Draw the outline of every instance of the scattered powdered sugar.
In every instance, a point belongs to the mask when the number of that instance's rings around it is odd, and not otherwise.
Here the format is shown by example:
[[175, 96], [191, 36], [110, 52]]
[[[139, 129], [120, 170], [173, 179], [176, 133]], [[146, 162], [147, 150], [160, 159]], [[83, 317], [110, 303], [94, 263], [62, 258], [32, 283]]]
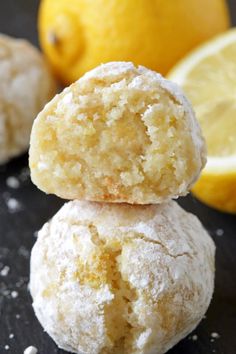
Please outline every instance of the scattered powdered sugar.
[[2, 292], [3, 297], [4, 296], [8, 296], [10, 293], [11, 292], [7, 289], [4, 289]]
[[194, 334], [195, 335], [190, 335], [188, 338], [189, 340], [196, 341], [198, 340], [198, 335]]
[[17, 281], [15, 285], [16, 285], [17, 288], [20, 288], [26, 285], [26, 283], [27, 285], [29, 280], [28, 277], [20, 277], [18, 281]]
[[24, 246], [20, 246], [22, 247], [19, 247], [18, 252], [19, 255], [27, 259], [28, 257], [29, 259], [30, 254], [29, 250]]
[[[9, 248], [5, 247], [1, 247], [0, 245], [0, 259], [6, 258], [8, 255], [10, 251]], [[1, 267], [3, 267], [3, 264], [1, 264]]]
[[31, 346], [27, 347], [24, 351], [24, 354], [37, 354], [38, 352], [37, 348], [33, 346]]
[[45, 162], [41, 161], [39, 163], [38, 161], [37, 168], [41, 171], [43, 171], [48, 169], [48, 166]]
[[142, 349], [146, 342], [148, 338], [151, 335], [152, 331], [151, 329], [147, 329], [146, 331], [141, 333], [141, 334], [137, 340], [137, 347], [140, 349]]
[[4, 349], [5, 347], [5, 350], [9, 350], [10, 349], [9, 345], [5, 345]]
[[10, 270], [10, 267], [8, 266], [4, 266], [2, 270], [0, 271], [0, 275], [4, 277], [7, 276]]
[[215, 233], [217, 237], [218, 236], [223, 236], [224, 234], [224, 230], [220, 228], [218, 229], [217, 229]]
[[[220, 336], [217, 332], [213, 332], [212, 331], [211, 336], [210, 342], [214, 342], [216, 340], [214, 339], [219, 339], [220, 337]], [[194, 342], [198, 340], [198, 335], [196, 334], [192, 335], [191, 335], [187, 338], [190, 340], [194, 341]]]
[[18, 296], [18, 292], [16, 291], [12, 291], [11, 294], [12, 299], [13, 298], [17, 298]]
[[25, 182], [27, 179], [28, 181], [28, 179], [30, 175], [30, 171], [28, 167], [26, 167], [22, 169], [19, 175], [19, 177], [20, 181]]
[[211, 333], [211, 337], [210, 341], [213, 342], [217, 339], [221, 338], [220, 337], [220, 336], [217, 332], [213, 332]]
[[9, 176], [6, 180], [6, 185], [10, 188], [15, 189], [19, 188], [20, 184], [19, 180], [15, 177], [13, 176]]
[[68, 93], [63, 97], [62, 102], [64, 104], [68, 104], [72, 102], [73, 97], [73, 93], [71, 92]]
[[0, 288], [0, 295], [5, 297], [14, 299], [18, 297], [19, 294], [18, 293], [16, 290], [12, 290], [11, 292], [10, 288], [9, 290], [5, 284], [2, 284]]
[[16, 314], [16, 319], [20, 319], [21, 315], [20, 317], [20, 314]]
[[9, 339], [13, 339], [14, 338], [14, 334], [12, 333], [10, 334], [9, 335]]
[[11, 197], [12, 198], [7, 199], [6, 202], [8, 209], [10, 213], [14, 213], [20, 211], [22, 208], [22, 206], [20, 202], [16, 199]]

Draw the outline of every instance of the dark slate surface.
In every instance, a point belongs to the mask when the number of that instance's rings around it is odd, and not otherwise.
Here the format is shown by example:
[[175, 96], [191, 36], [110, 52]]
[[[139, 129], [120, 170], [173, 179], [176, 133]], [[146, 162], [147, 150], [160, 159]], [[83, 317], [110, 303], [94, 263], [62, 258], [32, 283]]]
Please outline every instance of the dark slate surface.
[[[6, 266], [11, 267], [7, 276], [0, 276], [0, 354], [8, 353], [15, 354], [23, 353], [24, 349], [30, 345], [37, 346], [39, 354], [66, 353], [58, 348], [42, 329], [34, 315], [31, 306], [31, 299], [27, 288], [29, 268], [29, 257], [31, 248], [35, 241], [34, 233], [59, 209], [63, 201], [51, 196], [47, 196], [35, 188], [30, 181], [27, 169], [27, 155], [12, 161], [4, 167], [0, 167], [0, 271]], [[167, 353], [172, 354], [236, 354], [236, 216], [223, 214], [208, 208], [195, 200], [191, 195], [180, 200], [180, 204], [186, 209], [196, 214], [211, 234], [217, 245], [216, 268], [216, 287], [214, 297], [206, 317], [192, 335], [179, 343], [176, 347]], [[32, 0], [0, 0], [0, 32], [7, 33], [14, 36], [27, 38], [37, 45], [36, 17], [38, 1]], [[16, 189], [9, 188], [6, 183], [8, 176], [16, 176], [20, 181], [20, 187]], [[16, 199], [19, 203], [17, 211], [13, 212], [9, 211], [9, 198]], [[232, 0], [230, 3], [232, 16], [236, 23], [236, 15], [233, 11], [236, 6], [236, 1]], [[217, 340], [211, 337], [212, 332], [218, 332], [220, 336]], [[193, 334], [198, 336], [196, 342], [192, 338]], [[14, 297], [16, 290], [18, 295]]]

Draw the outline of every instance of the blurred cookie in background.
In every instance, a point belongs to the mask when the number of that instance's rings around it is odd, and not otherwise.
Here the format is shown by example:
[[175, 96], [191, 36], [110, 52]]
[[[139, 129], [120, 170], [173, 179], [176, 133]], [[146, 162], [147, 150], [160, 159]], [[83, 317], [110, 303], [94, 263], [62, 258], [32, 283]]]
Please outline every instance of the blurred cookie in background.
[[0, 35], [0, 132], [0, 165], [14, 157], [19, 155], [27, 150], [29, 142], [30, 133], [33, 121], [37, 114], [44, 106], [47, 102], [56, 93], [56, 84], [54, 79], [47, 66], [43, 57], [38, 50], [25, 40], [17, 39], [1, 34]]

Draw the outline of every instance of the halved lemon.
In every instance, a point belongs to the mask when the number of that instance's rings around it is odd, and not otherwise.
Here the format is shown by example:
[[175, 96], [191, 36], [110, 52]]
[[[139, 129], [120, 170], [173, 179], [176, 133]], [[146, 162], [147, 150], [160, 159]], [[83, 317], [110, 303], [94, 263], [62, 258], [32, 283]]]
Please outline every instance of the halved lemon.
[[211, 206], [224, 212], [236, 213], [236, 29], [232, 29], [219, 36], [200, 47], [178, 63], [168, 74], [168, 78], [176, 82], [181, 86], [192, 103], [207, 143], [208, 151], [208, 161], [199, 179], [192, 189], [193, 193], [202, 201]]

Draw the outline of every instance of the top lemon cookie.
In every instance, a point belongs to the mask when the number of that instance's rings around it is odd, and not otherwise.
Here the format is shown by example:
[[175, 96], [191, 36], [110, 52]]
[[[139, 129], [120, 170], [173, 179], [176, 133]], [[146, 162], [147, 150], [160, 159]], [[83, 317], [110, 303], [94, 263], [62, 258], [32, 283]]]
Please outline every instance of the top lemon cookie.
[[136, 68], [131, 62], [112, 62], [100, 66], [89, 72], [49, 102], [35, 120], [31, 134], [30, 159], [31, 176], [34, 183], [46, 193], [53, 193], [65, 199], [83, 199], [92, 201], [123, 202], [138, 204], [160, 203], [166, 200], [184, 195], [196, 180], [205, 163], [205, 144], [190, 104], [184, 96], [180, 88], [157, 73], [140, 66]]

